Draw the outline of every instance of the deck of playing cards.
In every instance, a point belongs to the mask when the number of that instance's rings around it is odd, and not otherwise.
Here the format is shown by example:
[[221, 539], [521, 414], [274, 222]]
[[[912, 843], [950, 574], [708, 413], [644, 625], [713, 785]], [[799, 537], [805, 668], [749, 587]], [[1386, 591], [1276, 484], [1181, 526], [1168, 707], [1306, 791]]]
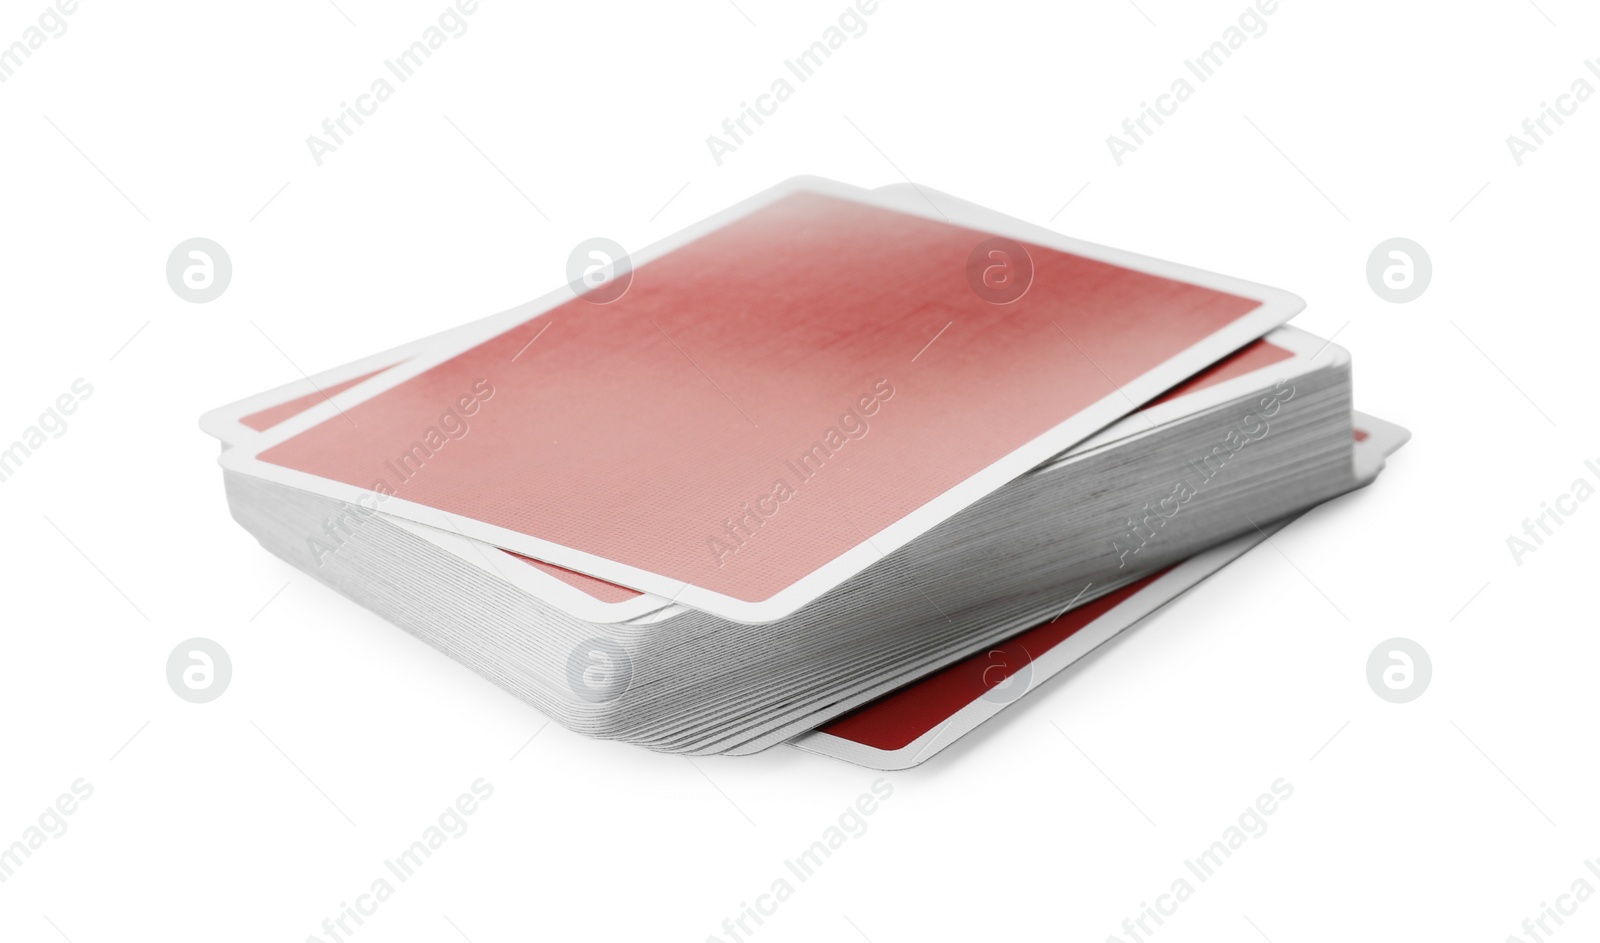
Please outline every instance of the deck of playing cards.
[[232, 515], [269, 550], [581, 733], [687, 754], [753, 752], [781, 742], [880, 768], [913, 766], [1315, 504], [1369, 483], [1406, 433], [1352, 411], [1350, 357], [1339, 347], [1284, 324], [1303, 304], [1280, 290], [1073, 240], [918, 187], [861, 190], [808, 177], [780, 185], [628, 259], [611, 258], [546, 298], [210, 412], [201, 427], [225, 442], [221, 461]]

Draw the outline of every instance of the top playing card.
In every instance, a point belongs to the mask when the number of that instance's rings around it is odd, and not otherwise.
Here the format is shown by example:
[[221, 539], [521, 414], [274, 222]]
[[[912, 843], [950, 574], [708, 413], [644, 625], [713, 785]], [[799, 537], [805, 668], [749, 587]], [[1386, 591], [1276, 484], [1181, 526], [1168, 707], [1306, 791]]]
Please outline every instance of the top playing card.
[[1286, 320], [1302, 306], [1289, 294], [1064, 238], [1012, 241], [1006, 220], [989, 213], [890, 210], [882, 197], [820, 180], [783, 184], [635, 257], [631, 284], [615, 301], [616, 282], [587, 298], [568, 290], [486, 321], [471, 337], [442, 344], [223, 454], [224, 466], [433, 525], [739, 621], [780, 619], [1014, 478]]

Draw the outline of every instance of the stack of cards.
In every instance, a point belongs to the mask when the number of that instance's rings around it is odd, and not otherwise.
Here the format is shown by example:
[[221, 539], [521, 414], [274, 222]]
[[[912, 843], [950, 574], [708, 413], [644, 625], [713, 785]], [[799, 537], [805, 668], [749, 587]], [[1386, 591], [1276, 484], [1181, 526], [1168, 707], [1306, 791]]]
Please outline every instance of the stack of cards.
[[[1017, 635], [1042, 681], [1041, 630], [1065, 658], [1067, 610], [1117, 617], [1075, 632], [1076, 645], [1126, 626], [1292, 515], [1372, 479], [1385, 449], [1356, 443], [1347, 353], [1283, 323], [1303, 306], [1291, 295], [1246, 282], [1079, 242], [919, 188], [867, 191], [807, 178], [789, 182], [538, 301], [209, 413], [201, 425], [226, 443], [222, 461], [231, 512], [269, 550], [457, 659], [576, 731], [675, 753], [747, 753], [799, 736], [801, 747], [883, 767], [916, 763], [978, 721], [945, 716], [903, 738], [930, 714], [884, 738], [849, 739], [916, 691]], [[986, 669], [982, 691], [1018, 678]]]

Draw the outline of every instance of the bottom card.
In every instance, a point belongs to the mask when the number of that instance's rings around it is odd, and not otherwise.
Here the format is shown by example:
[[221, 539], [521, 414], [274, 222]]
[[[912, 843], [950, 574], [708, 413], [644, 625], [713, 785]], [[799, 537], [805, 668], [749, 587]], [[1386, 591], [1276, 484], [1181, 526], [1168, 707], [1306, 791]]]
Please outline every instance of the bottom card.
[[[1290, 517], [1213, 548], [1019, 634], [998, 645], [950, 665], [788, 742], [797, 748], [879, 770], [899, 770], [921, 764], [1105, 642], [1205, 579], [1296, 519]], [[1385, 459], [1409, 439], [1409, 431], [1358, 412], [1354, 415], [1357, 487], [1370, 483], [1382, 468]]]

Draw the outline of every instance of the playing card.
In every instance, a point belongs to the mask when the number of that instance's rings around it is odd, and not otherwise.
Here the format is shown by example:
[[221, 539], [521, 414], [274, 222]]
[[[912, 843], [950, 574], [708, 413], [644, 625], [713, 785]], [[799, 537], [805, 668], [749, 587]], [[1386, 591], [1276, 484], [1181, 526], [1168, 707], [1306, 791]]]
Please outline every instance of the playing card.
[[[643, 593], [436, 528], [393, 517], [390, 522], [451, 551], [575, 617], [598, 623], [622, 623], [656, 611], [667, 616], [680, 609], [661, 597]], [[1261, 384], [1260, 372], [1274, 367], [1273, 376], [1297, 374], [1310, 358], [1329, 350], [1323, 341], [1287, 325], [1263, 339], [1254, 341], [1153, 399], [1141, 409], [1074, 447], [1068, 454], [1078, 453], [1190, 412], [1196, 412], [1233, 397], [1236, 390]], [[202, 417], [201, 428], [222, 440], [225, 447], [250, 433], [267, 431], [342, 391], [383, 373], [386, 368], [369, 369], [375, 360], [391, 366], [405, 362], [422, 350], [425, 342], [415, 342], [211, 410]], [[430, 340], [442, 340], [472, 329], [472, 324], [441, 333]]]
[[[347, 501], [372, 500], [384, 511], [739, 621], [769, 621], [787, 615], [968, 505], [1274, 327], [1300, 308], [1298, 298], [1248, 283], [1057, 237], [1027, 243], [963, 224], [962, 212], [888, 210], [867, 193], [815, 180], [778, 187], [634, 258], [631, 290], [604, 306], [565, 291], [479, 323], [468, 341], [447, 343], [356, 384], [223, 454], [225, 468]], [[1019, 297], [995, 294], [1019, 283], [1021, 267], [1033, 272]], [[1011, 266], [991, 283], [987, 270]]]

